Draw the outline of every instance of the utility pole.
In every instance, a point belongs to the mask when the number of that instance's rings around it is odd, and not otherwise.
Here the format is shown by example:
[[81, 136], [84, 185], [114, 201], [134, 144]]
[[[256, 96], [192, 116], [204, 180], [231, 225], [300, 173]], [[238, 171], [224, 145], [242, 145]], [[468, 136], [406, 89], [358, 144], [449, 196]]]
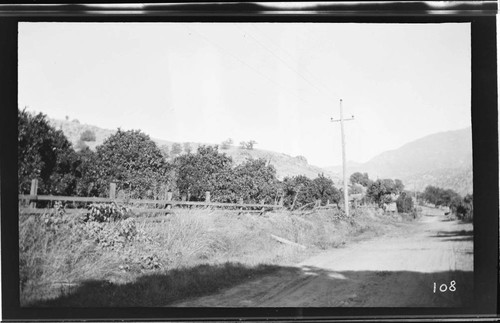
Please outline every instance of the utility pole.
[[340, 99], [340, 119], [333, 120], [335, 119], [331, 118], [332, 123], [333, 122], [339, 122], [340, 120], [341, 127], [342, 149], [343, 172], [343, 181], [344, 199], [344, 203], [345, 211], [347, 218], [349, 215], [349, 202], [348, 198], [347, 177], [347, 167], [346, 158], [345, 145], [346, 147], [345, 140], [344, 125], [344, 121], [347, 121], [354, 120], [354, 116], [348, 119], [343, 119], [342, 99]]

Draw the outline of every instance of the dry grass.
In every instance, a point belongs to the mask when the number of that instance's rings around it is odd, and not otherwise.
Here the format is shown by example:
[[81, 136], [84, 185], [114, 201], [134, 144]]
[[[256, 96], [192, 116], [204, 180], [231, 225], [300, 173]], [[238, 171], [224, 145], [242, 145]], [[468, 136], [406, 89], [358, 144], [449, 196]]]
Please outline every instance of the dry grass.
[[[114, 247], [105, 247], [82, 233], [81, 226], [75, 218], [67, 217], [58, 228], [48, 228], [38, 216], [20, 216], [20, 246], [21, 306], [161, 306], [188, 297], [203, 295], [217, 290], [301, 261], [324, 249], [340, 247], [354, 238], [369, 238], [383, 233], [398, 223], [392, 217], [381, 215], [369, 210], [358, 211], [351, 220], [334, 220], [330, 210], [306, 214], [293, 214], [285, 211], [262, 214], [240, 214], [208, 210], [176, 210], [175, 214], [152, 218], [136, 218], [137, 234], [133, 240]], [[305, 250], [273, 240], [270, 234], [307, 246]], [[118, 224], [108, 223], [105, 228], [112, 231]]]

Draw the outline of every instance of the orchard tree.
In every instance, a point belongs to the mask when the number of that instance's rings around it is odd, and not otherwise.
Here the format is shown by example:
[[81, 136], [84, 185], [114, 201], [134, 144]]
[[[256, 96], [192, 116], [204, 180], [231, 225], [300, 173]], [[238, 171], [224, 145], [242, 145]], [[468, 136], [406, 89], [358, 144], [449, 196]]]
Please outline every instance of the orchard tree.
[[332, 180], [324, 176], [324, 174], [319, 174], [319, 176], [312, 180], [313, 194], [314, 198], [321, 200], [322, 203], [326, 203], [328, 200], [332, 203], [338, 204], [341, 199], [341, 194], [339, 190], [335, 188], [334, 184]]
[[57, 130], [49, 125], [45, 115], [41, 113], [35, 114], [30, 113], [23, 109], [22, 111], [18, 109], [18, 189], [19, 193], [29, 193], [32, 179], [39, 179], [38, 192], [42, 194], [69, 195], [73, 194], [76, 184], [76, 180], [74, 171], [78, 164], [78, 159], [70, 143], [61, 130]]
[[99, 176], [97, 166], [97, 157], [95, 152], [94, 152], [87, 147], [77, 152], [79, 163], [76, 169], [76, 175], [78, 179], [76, 187], [75, 192], [77, 196], [98, 196], [99, 192], [98, 188], [96, 184]]
[[283, 181], [284, 201], [284, 205], [293, 209], [313, 202], [316, 200], [312, 180], [307, 177], [302, 175], [291, 177], [285, 177]]
[[234, 188], [236, 195], [251, 203], [256, 203], [263, 201], [270, 203], [277, 199], [280, 190], [274, 166], [267, 164], [265, 159], [251, 159], [235, 167], [234, 172]]
[[159, 193], [159, 187], [165, 179], [166, 171], [165, 162], [161, 151], [150, 137], [138, 130], [123, 131], [119, 129], [116, 133], [104, 141], [104, 143], [96, 148], [96, 154], [95, 171], [97, 175], [97, 185], [100, 196], [106, 196], [111, 181], [117, 183], [117, 190], [127, 190], [132, 198], [142, 198], [146, 197], [150, 198]]
[[203, 145], [198, 147], [196, 154], [186, 154], [177, 157], [174, 161], [178, 176], [177, 179], [177, 185], [181, 194], [187, 196], [189, 200], [198, 201], [203, 201], [205, 198], [205, 192], [210, 190], [212, 200], [217, 201], [225, 201], [229, 199], [234, 199], [232, 193], [232, 183], [233, 179], [232, 164], [232, 159], [225, 154], [219, 153], [217, 146], [205, 146]]

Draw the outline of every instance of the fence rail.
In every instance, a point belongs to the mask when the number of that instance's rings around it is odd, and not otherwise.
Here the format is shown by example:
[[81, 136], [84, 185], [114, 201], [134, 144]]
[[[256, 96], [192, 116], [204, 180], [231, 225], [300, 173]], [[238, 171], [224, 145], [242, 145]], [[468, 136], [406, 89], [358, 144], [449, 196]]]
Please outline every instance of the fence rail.
[[[90, 203], [113, 203], [111, 202], [120, 203], [151, 204], [156, 205], [161, 205], [165, 208], [168, 206], [172, 206], [176, 205], [185, 206], [215, 207], [224, 208], [237, 208], [242, 209], [247, 208], [274, 209], [278, 209], [283, 207], [282, 204], [275, 204], [271, 205], [262, 203], [258, 204], [243, 204], [241, 197], [239, 203], [226, 203], [210, 202], [210, 193], [208, 190], [206, 193], [204, 202], [181, 201], [175, 201], [171, 199], [173, 193], [168, 193], [166, 199], [157, 200], [139, 199], [125, 199], [115, 198], [116, 194], [116, 183], [110, 183], [109, 197], [87, 197], [65, 196], [41, 195], [37, 195], [38, 187], [38, 179], [33, 179], [31, 183], [30, 193], [29, 195], [21, 194], [18, 195], [19, 200], [28, 201], [32, 209], [36, 209], [36, 201], [64, 201]], [[142, 209], [136, 208], [137, 210], [154, 211], [154, 209]]]
[[281, 208], [281, 205], [261, 204], [249, 204], [229, 203], [207, 202], [180, 201], [168, 200], [156, 200], [134, 199], [115, 199], [99, 197], [81, 197], [63, 196], [41, 195], [27, 195], [19, 194], [19, 200], [26, 200], [31, 202], [36, 201], [65, 201], [94, 203], [98, 202], [105, 203], [109, 203], [113, 202], [120, 203], [154, 204], [169, 205], [201, 206], [210, 207], [225, 207], [248, 208]]

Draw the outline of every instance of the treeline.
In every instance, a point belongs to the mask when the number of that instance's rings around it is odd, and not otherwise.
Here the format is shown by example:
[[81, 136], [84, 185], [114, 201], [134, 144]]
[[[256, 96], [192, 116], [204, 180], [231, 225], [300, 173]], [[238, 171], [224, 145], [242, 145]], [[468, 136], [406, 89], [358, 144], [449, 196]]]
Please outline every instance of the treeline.
[[319, 201], [323, 203], [341, 203], [342, 195], [334, 185], [332, 180], [321, 175], [314, 179], [310, 179], [304, 176], [286, 177], [281, 181], [277, 179], [275, 168], [263, 159], [248, 160], [240, 165], [234, 165], [232, 158], [220, 152], [217, 146], [199, 146], [195, 152], [189, 152], [169, 159], [149, 136], [137, 130], [124, 131], [119, 129], [93, 151], [86, 147], [76, 151], [61, 130], [57, 130], [49, 125], [45, 115], [40, 113], [35, 115], [23, 110], [18, 110], [18, 171], [19, 193], [25, 194], [29, 193], [31, 180], [36, 178], [39, 182], [38, 191], [41, 195], [96, 196], [109, 196], [109, 183], [116, 183], [118, 197], [157, 199], [165, 198], [169, 191], [176, 200], [203, 201], [208, 190], [211, 194], [211, 200], [217, 202], [274, 203], [282, 202], [286, 207], [295, 208]]
[[459, 194], [451, 189], [445, 189], [433, 186], [427, 186], [421, 196], [424, 200], [436, 206], [445, 206], [450, 208], [454, 214], [455, 214], [460, 218], [466, 220], [472, 220], [473, 216], [473, 194], [467, 194], [464, 198]]
[[[76, 151], [61, 130], [51, 127], [43, 114], [32, 114], [24, 110], [18, 110], [18, 173], [19, 193], [28, 195], [32, 179], [39, 179], [38, 193], [42, 195], [91, 196], [108, 197], [110, 182], [116, 183], [118, 197], [130, 198], [163, 199], [169, 191], [175, 200], [205, 201], [205, 192], [209, 191], [213, 202], [281, 203], [292, 210], [316, 202], [336, 204], [343, 203], [343, 194], [330, 179], [321, 174], [314, 179], [299, 175], [278, 180], [275, 168], [263, 159], [248, 160], [236, 166], [231, 157], [220, 151], [217, 146], [199, 146], [195, 152], [185, 148], [185, 153], [172, 158], [145, 134], [137, 130], [124, 131], [119, 129], [93, 151], [86, 147]], [[351, 174], [349, 193], [360, 204], [372, 203], [381, 207], [395, 202], [399, 212], [409, 213], [415, 209], [411, 193], [405, 190], [401, 180], [383, 179], [371, 180], [366, 172]], [[419, 197], [432, 204], [449, 206], [460, 218], [472, 217], [472, 195], [462, 197], [454, 191], [428, 186]], [[85, 133], [84, 139], [96, 139], [89, 133]]]
[[371, 180], [367, 173], [356, 172], [351, 175], [350, 178], [351, 187], [349, 193], [362, 197], [358, 200], [363, 204], [370, 203], [383, 207], [392, 203], [396, 203], [397, 211], [404, 213], [411, 213], [414, 209], [414, 203], [410, 192], [404, 190], [404, 185], [402, 181], [398, 179], [383, 179]]

